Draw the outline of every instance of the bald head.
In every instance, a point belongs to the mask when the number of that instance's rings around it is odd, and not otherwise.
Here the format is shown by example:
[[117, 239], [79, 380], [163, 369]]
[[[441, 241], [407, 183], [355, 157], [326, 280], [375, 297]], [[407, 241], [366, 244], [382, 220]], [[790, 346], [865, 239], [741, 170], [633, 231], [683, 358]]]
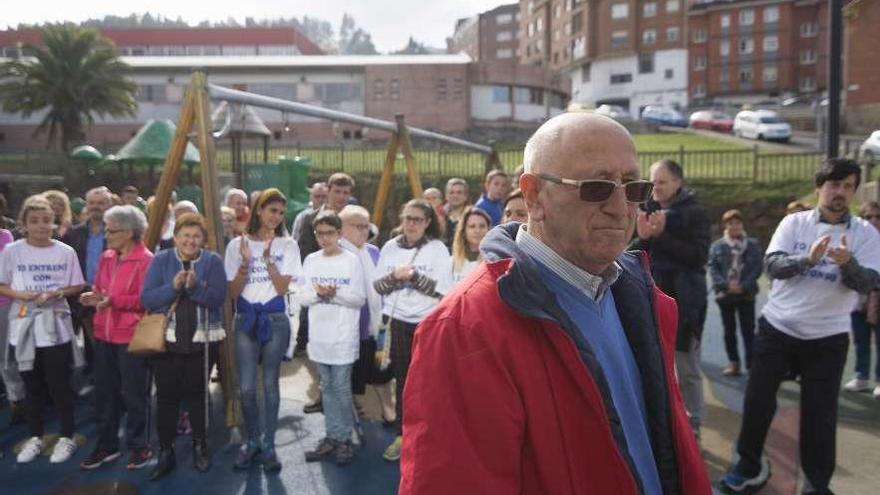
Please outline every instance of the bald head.
[[594, 153], [601, 153], [609, 149], [614, 149], [618, 152], [636, 151], [630, 134], [625, 127], [612, 119], [601, 115], [575, 112], [562, 114], [551, 119], [541, 125], [527, 143], [524, 152], [524, 171], [528, 173], [560, 173], [565, 167], [565, 159], [573, 155], [588, 155]]

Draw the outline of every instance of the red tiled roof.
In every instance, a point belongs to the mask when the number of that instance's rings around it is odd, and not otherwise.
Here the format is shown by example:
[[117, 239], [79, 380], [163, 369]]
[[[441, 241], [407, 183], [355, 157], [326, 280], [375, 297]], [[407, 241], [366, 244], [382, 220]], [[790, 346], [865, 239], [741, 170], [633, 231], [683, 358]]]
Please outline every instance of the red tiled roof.
[[[102, 28], [98, 31], [119, 46], [157, 46], [180, 45], [295, 45], [303, 55], [324, 55], [320, 48], [295, 27], [274, 27], [272, 28]], [[39, 43], [41, 39], [37, 30], [0, 30], [0, 46], [15, 46], [18, 42], [29, 43]]]

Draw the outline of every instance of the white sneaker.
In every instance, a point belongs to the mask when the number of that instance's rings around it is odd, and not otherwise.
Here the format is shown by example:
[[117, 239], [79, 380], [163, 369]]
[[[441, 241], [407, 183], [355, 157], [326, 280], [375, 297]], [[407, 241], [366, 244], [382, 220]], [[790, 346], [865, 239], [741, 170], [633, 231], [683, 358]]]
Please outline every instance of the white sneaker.
[[26, 441], [17, 457], [17, 463], [28, 463], [33, 461], [39, 456], [43, 449], [43, 443], [41, 437], [32, 437]]
[[878, 384], [873, 390], [873, 394], [872, 394], [874, 399], [880, 399], [880, 384]]
[[848, 391], [853, 392], [862, 392], [867, 391], [871, 389], [869, 381], [856, 377], [851, 380], [845, 384], [843, 388]]
[[78, 448], [76, 444], [71, 438], [66, 437], [62, 437], [57, 441], [50, 458], [50, 463], [63, 463], [70, 459], [77, 449]]

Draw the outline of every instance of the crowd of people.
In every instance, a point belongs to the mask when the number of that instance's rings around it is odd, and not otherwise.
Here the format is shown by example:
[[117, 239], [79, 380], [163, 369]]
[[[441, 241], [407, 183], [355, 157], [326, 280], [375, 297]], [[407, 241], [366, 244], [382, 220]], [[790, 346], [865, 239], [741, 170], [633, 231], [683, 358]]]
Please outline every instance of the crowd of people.
[[[871, 337], [880, 356], [880, 203], [865, 203], [856, 217], [848, 212], [861, 175], [858, 165], [844, 158], [825, 161], [816, 175], [817, 206], [793, 201], [766, 249], [746, 231], [750, 218], [735, 208], [720, 215], [721, 236], [712, 243], [710, 215], [686, 183], [684, 169], [673, 160], [657, 161], [643, 181], [630, 135], [613, 120], [569, 113], [546, 122], [527, 143], [523, 165], [512, 177], [497, 169], [487, 174], [478, 198], [465, 179], [455, 178], [402, 205], [397, 225], [383, 244], [368, 210], [354, 200], [355, 178], [339, 172], [311, 185], [309, 207], [287, 219], [287, 198], [279, 189], [226, 191], [220, 212], [226, 252], [208, 250], [206, 219], [193, 202], [171, 200], [164, 219], [148, 219], [154, 197], [144, 201], [132, 185], [115, 194], [101, 185], [72, 200], [63, 191], [47, 191], [23, 201], [17, 220], [0, 217], [0, 339], [4, 344], [1, 376], [14, 423], [27, 423], [29, 434], [15, 460], [27, 464], [51, 447], [50, 463], [67, 462], [77, 450], [73, 420], [76, 394], [94, 389], [96, 439], [80, 467], [93, 470], [122, 456], [119, 426], [124, 416], [127, 469], [142, 469], [155, 456], [150, 438], [153, 383], [155, 388], [158, 453], [149, 478], [160, 479], [176, 468], [175, 441], [181, 432], [191, 433], [194, 470], [209, 471], [209, 388], [212, 370], [237, 374], [245, 434], [232, 467], [243, 470], [258, 465], [271, 474], [283, 468], [275, 448], [282, 362], [299, 355], [315, 364], [321, 394], [304, 412], [323, 412], [326, 432], [304, 459], [347, 465], [356, 459], [355, 431], [367, 385], [376, 390], [383, 420], [397, 431], [383, 458], [401, 462], [401, 493], [448, 493], [463, 486], [488, 493], [568, 493], [587, 482], [601, 493], [708, 493], [708, 479], [697, 449], [704, 417], [701, 347], [710, 293], [721, 311], [728, 377], [748, 376], [736, 459], [720, 484], [732, 493], [749, 493], [766, 483], [771, 469], [762, 452], [782, 380], [798, 379], [802, 389], [801, 461], [811, 493], [828, 493], [835, 460], [836, 407], [851, 330], [856, 348], [855, 377], [842, 388], [854, 392], [871, 391]], [[166, 352], [148, 357], [127, 352], [144, 314], [166, 314]], [[53, 446], [46, 443], [42, 416], [48, 399], [53, 405], [61, 431]], [[756, 316], [756, 298], [764, 272], [771, 279], [768, 301]], [[163, 222], [160, 239], [150, 246], [144, 238], [149, 221]], [[235, 370], [223, 367], [219, 345], [233, 346]], [[230, 300], [236, 312], [230, 328], [224, 327], [223, 306]], [[880, 399], [880, 363], [877, 359], [873, 395]]]

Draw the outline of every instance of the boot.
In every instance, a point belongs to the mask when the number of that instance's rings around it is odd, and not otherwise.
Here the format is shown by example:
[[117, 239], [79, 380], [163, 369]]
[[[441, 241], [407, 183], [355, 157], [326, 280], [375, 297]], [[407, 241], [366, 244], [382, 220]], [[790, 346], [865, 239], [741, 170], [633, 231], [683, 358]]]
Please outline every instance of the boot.
[[202, 438], [193, 440], [193, 465], [198, 472], [207, 472], [211, 466], [211, 461], [207, 446], [206, 439]]
[[740, 376], [741, 372], [740, 371], [740, 363], [737, 361], [732, 361], [726, 368], [722, 370], [722, 375], [731, 377]]
[[150, 477], [150, 481], [157, 481], [176, 468], [176, 461], [173, 448], [164, 449], [160, 448], [157, 463], [155, 467], [151, 472]]
[[26, 423], [26, 412], [25, 407], [22, 401], [15, 401], [10, 403], [10, 425], [20, 425]]

